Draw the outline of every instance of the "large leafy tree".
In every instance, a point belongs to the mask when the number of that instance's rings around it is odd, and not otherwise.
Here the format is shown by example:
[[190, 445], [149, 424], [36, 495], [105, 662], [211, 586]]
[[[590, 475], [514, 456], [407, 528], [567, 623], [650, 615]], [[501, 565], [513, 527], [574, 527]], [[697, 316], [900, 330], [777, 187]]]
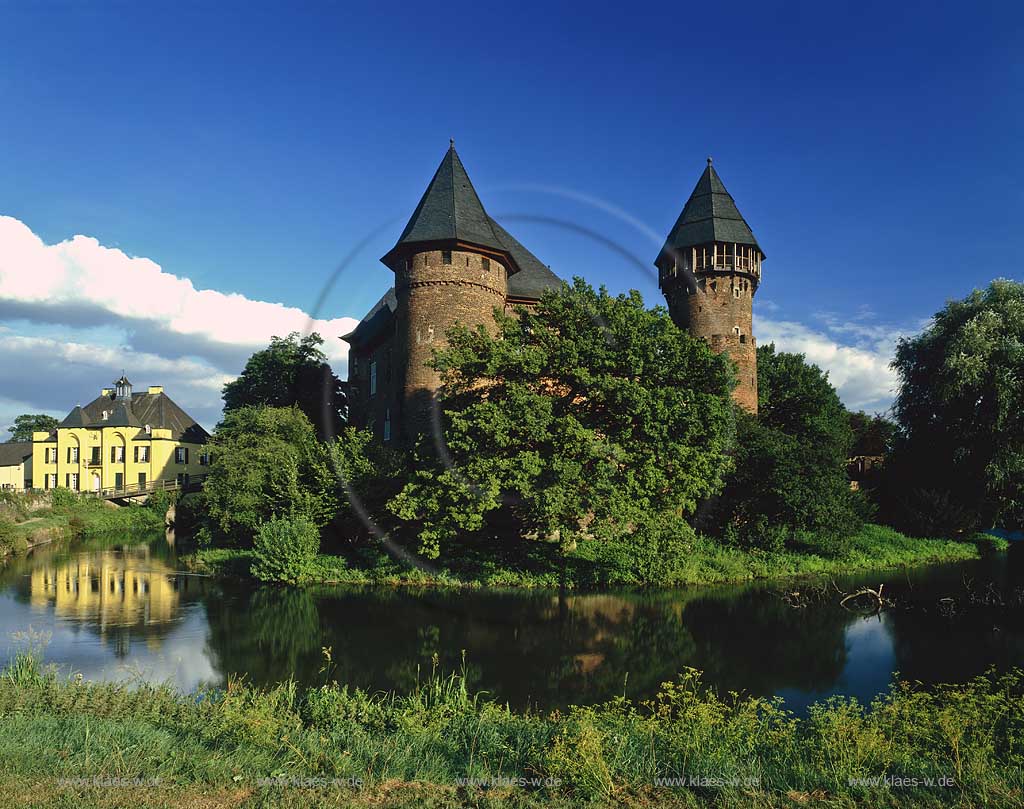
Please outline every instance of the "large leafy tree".
[[209, 443], [213, 463], [202, 490], [202, 509], [209, 540], [216, 544], [250, 546], [259, 526], [275, 517], [306, 518], [319, 527], [326, 525], [337, 511], [336, 481], [329, 460], [327, 446], [319, 441], [308, 419], [297, 406], [287, 408], [245, 407], [228, 412]]
[[836, 536], [848, 533], [859, 526], [863, 509], [859, 496], [851, 492], [845, 468], [855, 439], [847, 413], [826, 374], [799, 354], [777, 352], [773, 343], [757, 349], [759, 400], [759, 416], [741, 415], [738, 422], [735, 467], [721, 496], [712, 502], [702, 520], [710, 531], [743, 544], [777, 548], [798, 531], [814, 531]]
[[927, 532], [952, 531], [997, 525], [1014, 526], [1024, 524], [1024, 284], [998, 279], [982, 291], [976, 290], [963, 300], [949, 302], [920, 335], [899, 341], [893, 366], [901, 378], [894, 411], [900, 430], [889, 474], [889, 492], [902, 507], [902, 517]]
[[730, 393], [735, 381], [728, 361], [676, 327], [663, 309], [647, 310], [638, 292], [613, 297], [578, 280], [546, 294], [534, 311], [521, 310], [515, 317], [496, 312], [497, 330], [456, 328], [449, 333], [449, 347], [435, 354], [434, 365], [442, 373], [443, 452], [430, 454], [432, 439], [420, 444], [420, 468], [390, 506], [400, 518], [419, 521], [421, 552], [436, 557], [443, 542], [458, 532], [483, 528], [486, 516], [504, 509], [526, 535], [560, 539], [566, 551], [582, 538], [627, 528], [660, 513], [691, 514], [698, 501], [716, 492], [729, 465], [728, 452], [734, 432]]
[[274, 336], [267, 348], [252, 354], [238, 378], [223, 387], [224, 412], [250, 406], [287, 407], [294, 405], [299, 407], [315, 427], [320, 438], [338, 435], [344, 422], [346, 406], [343, 383], [332, 371], [322, 350], [323, 339], [317, 332], [301, 338], [298, 333], [292, 333], [285, 337]]
[[31, 441], [33, 431], [50, 431], [56, 428], [59, 422], [56, 418], [45, 414], [23, 414], [16, 417], [13, 425], [7, 428], [11, 434], [10, 442], [25, 441]]
[[896, 431], [896, 424], [885, 416], [880, 414], [869, 415], [863, 411], [848, 412], [849, 423], [854, 434], [854, 443], [850, 451], [851, 456], [884, 456], [891, 452], [892, 446]]

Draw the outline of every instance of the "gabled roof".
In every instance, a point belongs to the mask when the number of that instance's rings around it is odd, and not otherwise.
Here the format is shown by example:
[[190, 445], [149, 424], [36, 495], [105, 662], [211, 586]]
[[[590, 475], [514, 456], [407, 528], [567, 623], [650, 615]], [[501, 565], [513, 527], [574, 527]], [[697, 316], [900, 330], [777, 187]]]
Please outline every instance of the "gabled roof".
[[493, 227], [510, 255], [519, 267], [520, 271], [508, 277], [508, 297], [527, 299], [539, 299], [545, 290], [559, 288], [562, 282], [554, 273], [498, 223], [491, 219]]
[[[173, 439], [193, 443], [205, 443], [209, 437], [208, 432], [166, 395], [163, 391], [159, 393], [133, 393], [130, 401], [101, 396], [83, 407], [76, 407], [64, 421], [60, 423], [59, 428], [74, 427], [100, 428], [105, 427], [127, 427], [141, 430], [146, 424], [153, 428], [169, 429]], [[105, 410], [108, 418], [102, 418]]]
[[[503, 253], [507, 251], [483, 206], [454, 147], [453, 141], [396, 244], [381, 260], [392, 269], [398, 254], [405, 248], [416, 244], [447, 242], [462, 242]], [[514, 266], [509, 272], [515, 272]]]
[[714, 168], [709, 157], [706, 167], [670, 233], [662, 250], [662, 255], [671, 251], [716, 242], [731, 242], [755, 247], [764, 255], [752, 232]]
[[32, 456], [32, 442], [9, 442], [0, 444], [0, 467], [11, 466], [17, 466], [23, 463]]
[[340, 337], [351, 345], [369, 343], [390, 329], [394, 321], [394, 315], [398, 304], [395, 291], [392, 286], [369, 311], [352, 331]]

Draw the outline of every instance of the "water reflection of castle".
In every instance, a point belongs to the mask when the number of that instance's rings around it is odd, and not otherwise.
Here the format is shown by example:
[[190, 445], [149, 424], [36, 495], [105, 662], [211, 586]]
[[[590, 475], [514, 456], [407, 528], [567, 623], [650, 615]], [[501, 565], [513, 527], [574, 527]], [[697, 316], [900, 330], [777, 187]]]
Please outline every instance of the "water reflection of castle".
[[[100, 551], [82, 555], [67, 561], [41, 565], [31, 571], [29, 579], [29, 600], [33, 607], [44, 608], [52, 603], [56, 617], [95, 626], [104, 636], [108, 629], [134, 627], [156, 630], [159, 626], [174, 621], [180, 611], [182, 599], [189, 589], [188, 577], [179, 576], [166, 562], [154, 556], [147, 545], [124, 549]], [[162, 632], [148, 633], [150, 645], [158, 644]]]

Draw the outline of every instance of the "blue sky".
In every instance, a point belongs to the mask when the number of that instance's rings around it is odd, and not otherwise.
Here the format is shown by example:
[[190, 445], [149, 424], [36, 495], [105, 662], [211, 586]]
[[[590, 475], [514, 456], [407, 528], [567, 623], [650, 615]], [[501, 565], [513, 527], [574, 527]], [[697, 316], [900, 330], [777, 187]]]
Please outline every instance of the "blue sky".
[[[802, 352], [828, 369], [849, 406], [886, 407], [892, 380], [885, 367], [895, 337], [918, 329], [949, 297], [958, 297], [998, 276], [1021, 279], [1024, 161], [1021, 157], [1024, 13], [1019, 4], [734, 3], [720, 9], [654, 4], [497, 5], [451, 2], [403, 6], [314, 4], [0, 4], [0, 216], [10, 217], [6, 243], [0, 235], [0, 357], [0, 420], [27, 407], [61, 413], [93, 397], [122, 366], [142, 384], [160, 383], [210, 427], [220, 411], [216, 387], [236, 372], [263, 332], [310, 313], [339, 261], [365, 240], [316, 314], [326, 333], [363, 314], [391, 282], [379, 258], [392, 245], [453, 137], [487, 210], [564, 278], [579, 274], [616, 292], [637, 287], [651, 304], [661, 301], [651, 263], [710, 155], [768, 256], [755, 306], [757, 339]], [[78, 304], [73, 281], [96, 273], [162, 302], [171, 275], [198, 289], [230, 294], [247, 329], [204, 335], [193, 320], [225, 318], [219, 297], [193, 307], [191, 291], [180, 293], [186, 313], [169, 311], [154, 319], [124, 296]], [[64, 279], [30, 295], [22, 288], [56, 255]], [[25, 364], [41, 363], [53, 384], [23, 385]], [[591, 229], [620, 246], [630, 259], [574, 228]], [[283, 305], [248, 310], [245, 301]], [[343, 372], [343, 346], [331, 358]]]

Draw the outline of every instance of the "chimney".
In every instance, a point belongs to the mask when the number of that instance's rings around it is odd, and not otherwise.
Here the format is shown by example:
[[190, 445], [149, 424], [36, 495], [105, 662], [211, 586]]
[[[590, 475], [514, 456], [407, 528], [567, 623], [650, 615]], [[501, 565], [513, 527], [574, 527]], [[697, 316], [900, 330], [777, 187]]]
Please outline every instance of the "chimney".
[[154, 395], [162, 393], [164, 389], [162, 385], [152, 385], [148, 387], [148, 395]]
[[101, 388], [101, 396], [104, 397], [109, 398], [113, 396], [113, 388]]

